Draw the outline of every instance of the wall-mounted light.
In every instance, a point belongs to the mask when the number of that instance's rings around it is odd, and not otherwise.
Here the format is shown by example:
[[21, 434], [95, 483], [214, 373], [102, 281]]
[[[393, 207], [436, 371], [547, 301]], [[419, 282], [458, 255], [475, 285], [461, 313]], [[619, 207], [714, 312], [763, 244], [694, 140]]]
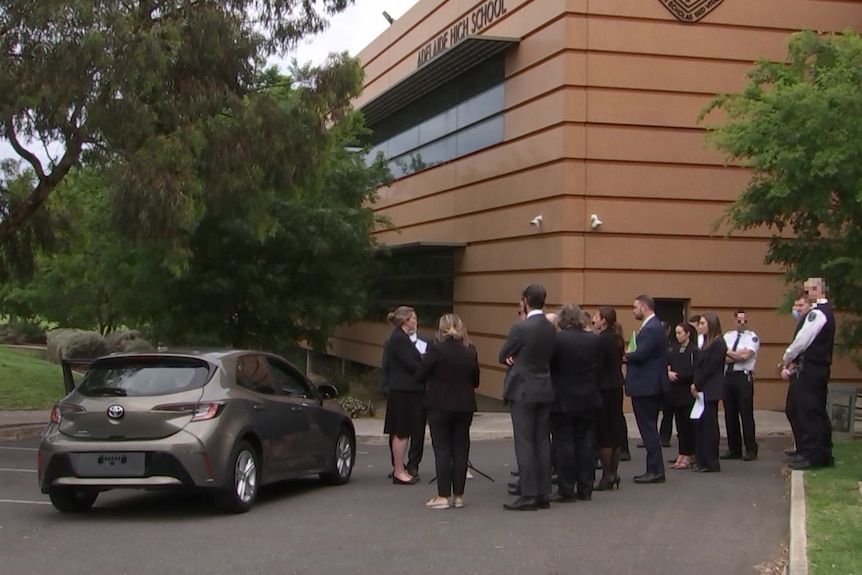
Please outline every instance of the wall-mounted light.
[[383, 16], [388, 22], [391, 26], [393, 24], [395, 20], [391, 17], [387, 11], [383, 11], [382, 14]]

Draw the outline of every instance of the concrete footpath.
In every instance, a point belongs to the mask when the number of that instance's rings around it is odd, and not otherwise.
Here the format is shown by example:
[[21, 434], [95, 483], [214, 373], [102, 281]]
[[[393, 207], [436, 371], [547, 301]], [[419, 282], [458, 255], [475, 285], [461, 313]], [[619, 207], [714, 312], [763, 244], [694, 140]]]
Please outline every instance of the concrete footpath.
[[[50, 417], [50, 410], [36, 410], [34, 411], [0, 411], [0, 438], [11, 439], [38, 436]], [[475, 414], [471, 430], [471, 439], [475, 441], [511, 438], [513, 436], [510, 415], [504, 412], [480, 412]], [[761, 410], [755, 412], [757, 435], [762, 437], [790, 435], [790, 427], [783, 412]], [[383, 432], [384, 419], [380, 417], [353, 419], [359, 441], [370, 444], [385, 443], [387, 439]], [[626, 413], [629, 438], [640, 438], [633, 414]], [[719, 416], [722, 435], [725, 437], [723, 412]], [[426, 433], [426, 437], [430, 439], [430, 433]]]

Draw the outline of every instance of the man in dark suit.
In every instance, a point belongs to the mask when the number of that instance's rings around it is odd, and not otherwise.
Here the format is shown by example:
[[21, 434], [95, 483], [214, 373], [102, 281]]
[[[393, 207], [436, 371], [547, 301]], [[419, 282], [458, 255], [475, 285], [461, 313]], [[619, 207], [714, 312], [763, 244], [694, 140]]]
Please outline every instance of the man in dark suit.
[[645, 473], [634, 477], [635, 483], [661, 483], [665, 481], [665, 471], [657, 423], [663, 392], [669, 385], [667, 371], [668, 360], [665, 333], [660, 321], [655, 315], [655, 304], [653, 299], [647, 295], [640, 295], [634, 301], [633, 312], [636, 319], [643, 322], [635, 340], [636, 350], [626, 353], [627, 371], [625, 388], [627, 393], [632, 399], [633, 410], [639, 430], [647, 451], [647, 465]]
[[558, 471], [558, 491], [551, 497], [551, 501], [562, 502], [591, 499], [595, 477], [595, 463], [596, 455], [593, 430], [596, 410], [602, 402], [597, 380], [597, 366], [599, 355], [599, 337], [585, 330], [585, 319], [580, 307], [574, 304], [566, 304], [559, 314], [559, 328], [550, 367], [555, 399], [551, 412], [551, 427], [553, 433]]
[[516, 458], [520, 472], [520, 486], [521, 496], [513, 503], [503, 505], [506, 510], [534, 510], [548, 507], [551, 488], [551, 466], [549, 413], [554, 396], [550, 375], [549, 364], [554, 348], [556, 329], [546, 318], [543, 312], [547, 291], [540, 285], [532, 284], [524, 289], [521, 299], [527, 312], [527, 318], [513, 325], [499, 353], [499, 362], [512, 368], [507, 372], [504, 382], [503, 397], [510, 405], [514, 436]]

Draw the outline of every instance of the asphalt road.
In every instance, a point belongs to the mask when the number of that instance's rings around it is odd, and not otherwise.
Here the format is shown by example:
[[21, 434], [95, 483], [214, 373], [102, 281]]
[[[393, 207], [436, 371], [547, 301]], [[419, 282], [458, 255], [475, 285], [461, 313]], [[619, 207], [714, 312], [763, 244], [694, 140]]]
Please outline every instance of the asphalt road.
[[496, 479], [495, 484], [478, 475], [467, 484], [464, 509], [426, 510], [423, 503], [437, 492], [427, 481], [433, 476], [433, 453], [428, 445], [420, 485], [395, 487], [386, 477], [390, 460], [386, 446], [360, 445], [357, 466], [350, 485], [324, 488], [313, 481], [301, 481], [264, 489], [256, 507], [245, 515], [222, 515], [203, 497], [184, 497], [172, 494], [122, 491], [103, 493], [89, 514], [73, 516], [58, 513], [36, 487], [36, 439], [0, 443], [0, 571], [9, 574], [144, 574], [255, 573], [351, 575], [450, 573], [454, 574], [537, 575], [564, 573], [663, 575], [670, 573], [731, 574], [757, 573], [756, 565], [778, 557], [787, 538], [789, 506], [786, 481], [781, 477], [781, 450], [786, 440], [768, 439], [761, 442], [761, 460], [754, 462], [728, 461], [719, 475], [670, 470], [666, 485], [634, 485], [630, 477], [643, 471], [643, 450], [636, 450], [634, 462], [620, 464], [624, 480], [619, 491], [595, 493], [592, 501], [553, 505], [549, 511], [507, 512], [500, 505], [510, 499], [505, 486], [514, 459], [511, 440], [474, 442], [471, 457], [473, 464]]

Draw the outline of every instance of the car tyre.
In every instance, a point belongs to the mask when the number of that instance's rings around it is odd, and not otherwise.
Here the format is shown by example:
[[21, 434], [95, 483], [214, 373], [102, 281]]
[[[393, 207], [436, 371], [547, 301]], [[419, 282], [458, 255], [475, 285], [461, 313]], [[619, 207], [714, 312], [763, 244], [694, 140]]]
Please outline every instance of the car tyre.
[[49, 490], [48, 494], [52, 504], [58, 510], [64, 513], [82, 513], [88, 511], [94, 504], [99, 494], [97, 490], [87, 489], [61, 488], [54, 487]]
[[328, 470], [320, 474], [321, 479], [328, 483], [335, 485], [340, 485], [345, 484], [350, 480], [355, 462], [356, 452], [356, 444], [354, 435], [346, 427], [342, 427], [334, 445], [334, 453]]
[[257, 498], [260, 478], [259, 458], [256, 450], [251, 444], [245, 441], [240, 441], [235, 446], [229, 459], [230, 465], [227, 470], [224, 487], [216, 494], [215, 500], [218, 507], [230, 513], [244, 513], [251, 509]]

